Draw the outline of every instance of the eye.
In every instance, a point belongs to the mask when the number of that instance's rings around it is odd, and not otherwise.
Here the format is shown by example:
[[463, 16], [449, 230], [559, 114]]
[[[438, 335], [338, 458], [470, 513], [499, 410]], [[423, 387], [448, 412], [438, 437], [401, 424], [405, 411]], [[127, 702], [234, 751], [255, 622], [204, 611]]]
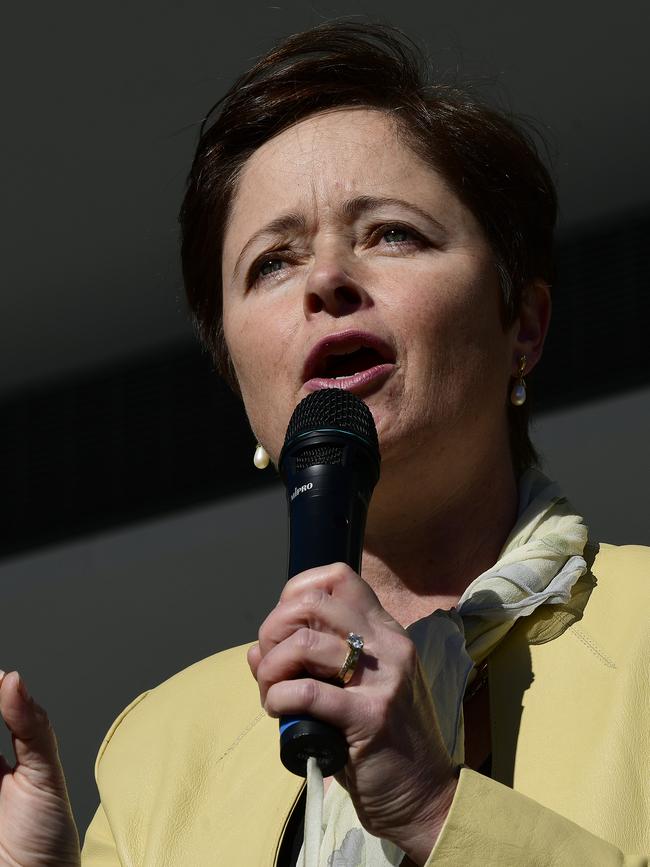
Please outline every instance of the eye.
[[256, 282], [275, 278], [285, 267], [287, 262], [286, 258], [279, 255], [271, 255], [267, 253], [252, 264], [247, 276], [247, 285], [251, 288]]
[[264, 277], [269, 275], [282, 269], [282, 260], [275, 258], [266, 258], [257, 265], [256, 270], [257, 276]]
[[400, 224], [384, 224], [376, 227], [371, 233], [371, 242], [394, 248], [403, 249], [411, 249], [423, 246], [425, 242], [421, 235], [415, 230], [407, 226]]
[[407, 230], [401, 227], [389, 227], [383, 232], [382, 237], [388, 244], [402, 243], [413, 239], [413, 234]]

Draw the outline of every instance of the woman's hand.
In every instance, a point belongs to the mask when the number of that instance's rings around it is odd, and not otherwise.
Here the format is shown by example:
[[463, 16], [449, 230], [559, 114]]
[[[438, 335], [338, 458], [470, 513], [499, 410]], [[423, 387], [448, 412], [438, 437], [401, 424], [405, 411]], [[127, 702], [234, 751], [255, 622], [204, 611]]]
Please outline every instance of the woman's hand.
[[[442, 741], [431, 697], [415, 647], [405, 631], [382, 607], [370, 587], [344, 563], [304, 571], [287, 582], [278, 604], [261, 626], [258, 644], [249, 649], [248, 662], [259, 686], [262, 705], [272, 717], [307, 713], [340, 729], [349, 744], [349, 761], [336, 780], [349, 792], [361, 824], [369, 833], [396, 843], [417, 864], [423, 864], [429, 856], [453, 798], [457, 780], [452, 762]], [[343, 688], [322, 680], [335, 678], [348, 652], [346, 638], [350, 631], [364, 636], [364, 649], [353, 677]]]
[[77, 867], [80, 863], [79, 839], [67, 793], [64, 775], [59, 758], [56, 739], [46, 712], [29, 697], [17, 672], [6, 674], [0, 671], [0, 713], [12, 734], [16, 760], [13, 770], [4, 757], [0, 754], [0, 867]]

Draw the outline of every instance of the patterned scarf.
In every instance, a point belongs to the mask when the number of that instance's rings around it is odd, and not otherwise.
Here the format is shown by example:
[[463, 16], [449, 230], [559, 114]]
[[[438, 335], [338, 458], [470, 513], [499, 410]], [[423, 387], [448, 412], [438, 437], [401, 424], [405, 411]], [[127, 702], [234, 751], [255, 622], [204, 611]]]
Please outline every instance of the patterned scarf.
[[[574, 585], [587, 569], [583, 554], [587, 540], [587, 528], [555, 483], [538, 471], [530, 468], [520, 479], [517, 521], [494, 566], [476, 578], [466, 589], [455, 608], [448, 611], [438, 610], [408, 627], [407, 631], [415, 644], [433, 697], [443, 738], [455, 764], [462, 764], [464, 757], [463, 700], [466, 688], [477, 667], [501, 641], [517, 619], [528, 615], [541, 605], [556, 605], [568, 602]], [[305, 860], [305, 849], [309, 842], [312, 863], [321, 867], [398, 867], [405, 854], [394, 844], [371, 835], [361, 827], [350, 798], [344, 788], [333, 779], [323, 803], [319, 799], [322, 783], [318, 769], [311, 767], [308, 779], [308, 801], [305, 824], [305, 841], [298, 860], [298, 867], [311, 867]]]

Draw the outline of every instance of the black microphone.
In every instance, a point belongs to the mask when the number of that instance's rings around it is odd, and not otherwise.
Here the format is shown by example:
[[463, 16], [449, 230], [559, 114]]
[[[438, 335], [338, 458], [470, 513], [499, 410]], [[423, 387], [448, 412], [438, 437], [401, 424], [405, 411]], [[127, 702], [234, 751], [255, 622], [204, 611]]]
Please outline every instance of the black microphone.
[[[289, 513], [289, 550], [288, 579], [309, 568], [344, 561], [356, 572], [360, 571], [364, 532], [369, 501], [379, 476], [380, 460], [377, 434], [373, 418], [366, 404], [354, 394], [336, 387], [314, 391], [298, 404], [291, 417], [279, 461], [279, 470], [286, 487]], [[310, 717], [281, 717], [280, 722], [280, 754], [284, 766], [296, 775], [305, 777], [307, 760], [311, 755], [316, 758], [324, 777], [337, 773], [347, 762], [348, 746], [342, 734], [332, 726]]]

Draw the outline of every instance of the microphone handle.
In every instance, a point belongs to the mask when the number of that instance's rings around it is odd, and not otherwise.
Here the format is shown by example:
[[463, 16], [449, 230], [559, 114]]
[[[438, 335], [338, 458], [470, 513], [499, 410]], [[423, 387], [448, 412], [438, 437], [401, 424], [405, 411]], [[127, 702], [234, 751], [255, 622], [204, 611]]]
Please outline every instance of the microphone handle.
[[[344, 562], [358, 573], [360, 569], [367, 510], [373, 484], [369, 491], [355, 472], [347, 468], [324, 465], [313, 465], [295, 474], [287, 488], [290, 518], [289, 563], [288, 574], [289, 578], [307, 569], [336, 562]], [[315, 756], [324, 777], [334, 775], [346, 765], [348, 753], [347, 742], [339, 730], [328, 724], [308, 716], [300, 717], [293, 716], [280, 718], [280, 755], [284, 766], [294, 774], [306, 777], [307, 758]]]

